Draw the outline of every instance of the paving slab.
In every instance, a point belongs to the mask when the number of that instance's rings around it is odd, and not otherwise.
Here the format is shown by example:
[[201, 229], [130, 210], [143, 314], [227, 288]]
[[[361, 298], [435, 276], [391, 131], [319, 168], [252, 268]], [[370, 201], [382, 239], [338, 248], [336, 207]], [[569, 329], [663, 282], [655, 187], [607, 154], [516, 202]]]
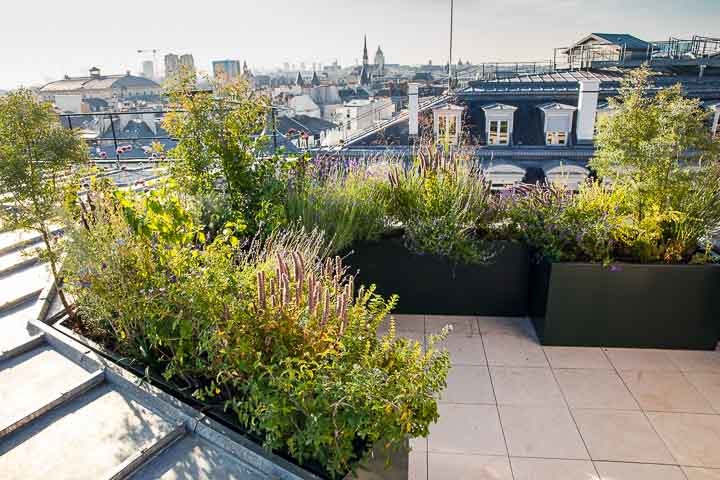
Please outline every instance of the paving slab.
[[265, 477], [254, 469], [243, 463], [218, 446], [194, 436], [186, 436], [163, 452], [156, 458], [143, 467], [130, 478], [136, 480], [263, 480]]
[[108, 384], [104, 384], [41, 417], [31, 424], [11, 434], [0, 441], [0, 470], [3, 474], [3, 479], [31, 480], [64, 479], [94, 479], [101, 478], [150, 442], [157, 439], [173, 430], [174, 425], [143, 406], [132, 395], [116, 390]]
[[84, 369], [60, 354], [49, 346], [45, 345], [0, 364], [0, 416], [0, 429], [21, 418], [18, 417], [41, 408], [60, 394], [67, 391], [88, 378], [90, 374]]
[[39, 294], [48, 284], [51, 278], [49, 267], [45, 264], [37, 264], [16, 272], [9, 276], [0, 279], [0, 308], [13, 302], [21, 298], [28, 298], [34, 294]]
[[35, 301], [32, 300], [7, 310], [0, 316], [0, 352], [7, 351], [27, 341], [36, 334], [35, 328], [27, 324], [37, 314], [37, 306]]

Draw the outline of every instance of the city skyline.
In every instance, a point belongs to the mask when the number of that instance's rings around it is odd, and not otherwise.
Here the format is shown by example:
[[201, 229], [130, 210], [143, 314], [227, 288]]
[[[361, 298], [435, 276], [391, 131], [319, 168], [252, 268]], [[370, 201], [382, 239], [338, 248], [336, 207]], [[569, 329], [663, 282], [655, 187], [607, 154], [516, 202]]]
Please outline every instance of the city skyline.
[[[306, 6], [286, 1], [255, 5], [225, 5], [215, 1], [201, 9], [187, 1], [150, 3], [128, 0], [118, 18], [96, 18], [94, 11], [71, 8], [75, 2], [45, 5], [41, 11], [30, 11], [31, 5], [16, 2], [3, 8], [7, 22], [0, 34], [0, 45], [22, 44], [22, 48], [2, 50], [3, 67], [0, 73], [0, 89], [10, 89], [19, 85], [36, 86], [69, 75], [87, 75], [88, 68], [96, 66], [104, 73], [140, 72], [142, 62], [153, 59], [150, 54], [138, 54], [136, 50], [157, 49], [156, 71], [161, 69], [163, 56], [167, 53], [192, 53], [199, 72], [211, 72], [211, 61], [228, 58], [246, 62], [253, 68], [278, 68], [284, 63], [329, 64], [337, 59], [343, 67], [361, 60], [363, 36], [367, 34], [369, 51], [382, 45], [388, 63], [420, 64], [432, 59], [434, 63], [445, 63], [448, 58], [449, 22], [449, 3], [428, 0], [385, 2], [374, 0], [346, 6], [326, 0], [316, 0], [311, 8], [317, 13], [308, 18]], [[630, 5], [620, 0], [548, 0], [541, 4], [528, 0], [507, 0], [501, 4], [483, 5], [477, 0], [455, 0], [454, 60], [487, 61], [530, 61], [551, 59], [553, 48], [568, 45], [590, 31], [630, 33], [646, 40], [665, 40], [668, 35], [683, 36], [694, 34], [717, 35], [716, 21], [720, 13], [720, 4], [714, 0], [687, 0], [679, 13], [671, 0], [640, 0]]]

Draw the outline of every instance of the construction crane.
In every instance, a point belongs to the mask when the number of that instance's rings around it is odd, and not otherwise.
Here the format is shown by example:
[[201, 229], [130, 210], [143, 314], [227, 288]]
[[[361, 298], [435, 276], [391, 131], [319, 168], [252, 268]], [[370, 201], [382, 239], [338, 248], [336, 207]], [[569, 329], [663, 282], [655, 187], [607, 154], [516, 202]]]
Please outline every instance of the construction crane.
[[157, 79], [157, 68], [158, 70], [157, 61], [157, 49], [138, 49], [136, 53], [141, 54], [152, 53], [153, 57], [153, 77]]

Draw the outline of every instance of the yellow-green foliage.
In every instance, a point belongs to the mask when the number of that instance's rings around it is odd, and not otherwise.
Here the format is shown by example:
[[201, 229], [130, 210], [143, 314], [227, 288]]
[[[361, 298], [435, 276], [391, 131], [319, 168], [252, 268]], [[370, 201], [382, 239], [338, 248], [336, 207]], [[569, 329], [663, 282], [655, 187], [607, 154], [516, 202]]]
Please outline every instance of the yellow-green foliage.
[[444, 387], [449, 364], [448, 355], [430, 348], [426, 353], [417, 342], [396, 338], [393, 331], [378, 337], [378, 330], [397, 300], [378, 297], [372, 287], [355, 292], [352, 277], [347, 277], [340, 258], [324, 260], [328, 247], [321, 233], [300, 231], [278, 232], [242, 251], [228, 229], [211, 243], [199, 236], [200, 230], [182, 199], [167, 188], [146, 197], [98, 190], [90, 194], [84, 222], [70, 233], [70, 248], [67, 264], [71, 286], [78, 303], [82, 329], [88, 335], [180, 385], [204, 401], [225, 404], [244, 428], [261, 438], [266, 447], [287, 453], [299, 462], [320, 465], [329, 475], [344, 475], [379, 440], [398, 448], [406, 438], [427, 435], [429, 424], [438, 418], [436, 397]]

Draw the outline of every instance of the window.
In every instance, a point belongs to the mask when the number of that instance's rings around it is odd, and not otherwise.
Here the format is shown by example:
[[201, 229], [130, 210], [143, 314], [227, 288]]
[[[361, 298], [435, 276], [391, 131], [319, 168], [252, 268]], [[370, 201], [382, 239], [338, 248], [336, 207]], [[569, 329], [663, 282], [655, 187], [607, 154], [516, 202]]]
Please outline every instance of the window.
[[456, 133], [457, 125], [455, 116], [443, 116], [438, 117], [439, 125], [439, 138], [449, 141], [455, 137]]
[[546, 132], [546, 145], [567, 145], [567, 141], [568, 133], [560, 131], [561, 132]]
[[489, 125], [488, 136], [488, 145], [509, 145], [509, 122], [505, 120], [501, 121], [490, 121]]

